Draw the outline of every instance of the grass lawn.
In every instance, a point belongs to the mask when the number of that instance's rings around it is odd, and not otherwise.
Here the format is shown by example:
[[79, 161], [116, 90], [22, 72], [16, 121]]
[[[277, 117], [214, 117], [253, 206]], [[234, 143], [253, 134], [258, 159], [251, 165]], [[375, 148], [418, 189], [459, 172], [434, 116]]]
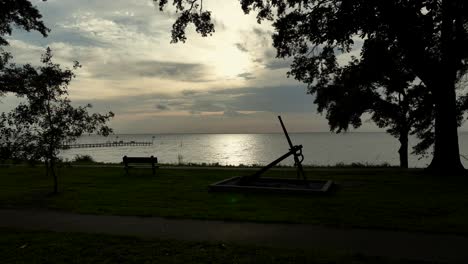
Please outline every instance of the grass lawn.
[[[38, 208], [63, 210], [91, 214], [102, 214], [156, 216], [204, 219], [215, 219], [249, 221], [305, 223], [341, 227], [357, 227], [452, 233], [468, 235], [468, 177], [458, 177], [446, 175], [436, 176], [425, 175], [421, 170], [402, 171], [397, 169], [336, 169], [330, 168], [307, 171], [309, 178], [337, 180], [340, 184], [334, 193], [324, 196], [305, 196], [258, 194], [212, 193], [207, 192], [208, 184], [229, 177], [243, 175], [252, 172], [235, 169], [160, 169], [157, 176], [153, 177], [150, 170], [133, 171], [130, 176], [126, 176], [122, 168], [90, 168], [76, 167], [59, 169], [59, 180], [60, 194], [55, 196], [48, 195], [52, 189], [52, 179], [46, 178], [42, 167], [1, 167], [0, 172], [0, 208]], [[276, 170], [268, 173], [268, 177], [295, 177], [295, 171]]]
[[340, 263], [419, 263], [423, 262], [396, 260], [374, 257], [367, 257], [360, 255], [343, 252], [327, 252], [321, 251], [314, 252], [298, 250], [248, 246], [241, 246], [230, 244], [224, 244], [185, 242], [169, 240], [142, 239], [130, 237], [68, 233], [38, 232], [28, 232], [0, 229], [0, 254], [2, 263], [147, 263], [290, 263], [315, 263], [319, 264]]

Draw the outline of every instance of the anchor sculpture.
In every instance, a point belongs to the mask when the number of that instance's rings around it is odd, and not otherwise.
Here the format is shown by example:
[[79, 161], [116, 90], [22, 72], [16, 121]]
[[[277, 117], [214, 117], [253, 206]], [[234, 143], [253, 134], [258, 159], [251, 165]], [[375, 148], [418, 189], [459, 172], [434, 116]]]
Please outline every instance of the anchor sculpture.
[[255, 173], [251, 175], [241, 177], [239, 181], [239, 185], [247, 185], [259, 178], [260, 176], [271, 168], [278, 164], [285, 159], [292, 155], [294, 156], [294, 160], [295, 162], [294, 166], [297, 167], [297, 179], [301, 179], [306, 183], [307, 179], [303, 169], [302, 164], [304, 157], [302, 153], [303, 145], [293, 145], [285, 126], [282, 120], [281, 116], [277, 116], [280, 122], [284, 133], [287, 140], [290, 148], [288, 152], [272, 162], [259, 170]]
[[[332, 180], [320, 180], [316, 179], [312, 180], [307, 179], [303, 169], [302, 164], [304, 157], [302, 153], [302, 145], [293, 145], [285, 126], [280, 116], [278, 116], [280, 122], [284, 133], [289, 145], [289, 151], [285, 154], [259, 170], [253, 174], [245, 176], [238, 176], [226, 179], [209, 185], [207, 189], [211, 192], [257, 192], [272, 193], [295, 194], [324, 194], [328, 192], [333, 184]], [[293, 156], [297, 170], [297, 179], [283, 178], [273, 178], [261, 177], [261, 175], [282, 161], [291, 156]]]

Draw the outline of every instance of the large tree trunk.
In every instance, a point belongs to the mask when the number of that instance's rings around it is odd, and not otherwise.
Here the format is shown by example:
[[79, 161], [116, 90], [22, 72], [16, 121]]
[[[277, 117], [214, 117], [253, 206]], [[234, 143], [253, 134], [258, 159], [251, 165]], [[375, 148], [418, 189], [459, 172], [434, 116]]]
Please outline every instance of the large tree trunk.
[[400, 163], [400, 167], [405, 169], [408, 168], [408, 134], [407, 132], [405, 133], [402, 132], [399, 137], [400, 145], [400, 147], [398, 151], [399, 155]]
[[455, 86], [459, 61], [457, 55], [457, 44], [455, 38], [456, 37], [454, 12], [457, 7], [454, 1], [444, 0], [442, 4], [441, 48], [438, 71], [431, 84], [434, 98], [436, 114], [435, 121], [435, 133], [434, 156], [429, 169], [439, 173], [460, 174], [465, 173], [459, 154], [458, 135], [457, 131], [458, 127], [457, 119], [456, 100]]
[[441, 172], [453, 174], [460, 174], [465, 173], [459, 154], [458, 135], [457, 130], [458, 126], [456, 116], [456, 105], [455, 82], [445, 82], [445, 84], [441, 83], [433, 89], [435, 98], [436, 115], [435, 122], [435, 135], [434, 154], [433, 159], [429, 167], [430, 170], [440, 173]]

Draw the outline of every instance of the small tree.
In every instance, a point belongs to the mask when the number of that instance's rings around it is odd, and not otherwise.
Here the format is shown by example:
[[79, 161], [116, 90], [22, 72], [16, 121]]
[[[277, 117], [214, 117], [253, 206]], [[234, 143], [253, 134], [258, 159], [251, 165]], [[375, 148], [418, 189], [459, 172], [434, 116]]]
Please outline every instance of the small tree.
[[[52, 62], [52, 51], [48, 48], [42, 59], [43, 66], [35, 68], [30, 65], [26, 65], [21, 68], [28, 73], [24, 83], [26, 102], [22, 103], [8, 114], [3, 113], [0, 117], [0, 152], [12, 158], [34, 160], [42, 159], [46, 168], [46, 174], [53, 177], [54, 183], [54, 193], [58, 193], [58, 182], [55, 168], [59, 152], [62, 148], [64, 143], [74, 141], [84, 133], [97, 133], [106, 136], [113, 132], [105, 123], [115, 115], [111, 112], [104, 114], [89, 114], [88, 111], [91, 105], [76, 107], [72, 106], [67, 96], [68, 85], [75, 76], [72, 70], [68, 69], [62, 70], [59, 65]], [[75, 62], [74, 69], [80, 66]]]

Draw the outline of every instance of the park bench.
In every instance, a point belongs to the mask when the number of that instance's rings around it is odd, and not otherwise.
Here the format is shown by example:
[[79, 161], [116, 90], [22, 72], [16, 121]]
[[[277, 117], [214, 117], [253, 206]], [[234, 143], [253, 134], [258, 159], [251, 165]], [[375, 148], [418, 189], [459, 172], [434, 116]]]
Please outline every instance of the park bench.
[[[124, 156], [123, 159], [124, 168], [126, 172], [127, 176], [129, 173], [129, 168], [133, 167], [142, 168], [152, 168], [152, 172], [154, 176], [156, 173], [156, 169], [160, 167], [156, 164], [158, 163], [157, 157], [152, 156], [150, 157], [130, 157]], [[151, 164], [151, 167], [147, 166], [130, 166], [130, 164], [134, 165], [135, 164]]]

